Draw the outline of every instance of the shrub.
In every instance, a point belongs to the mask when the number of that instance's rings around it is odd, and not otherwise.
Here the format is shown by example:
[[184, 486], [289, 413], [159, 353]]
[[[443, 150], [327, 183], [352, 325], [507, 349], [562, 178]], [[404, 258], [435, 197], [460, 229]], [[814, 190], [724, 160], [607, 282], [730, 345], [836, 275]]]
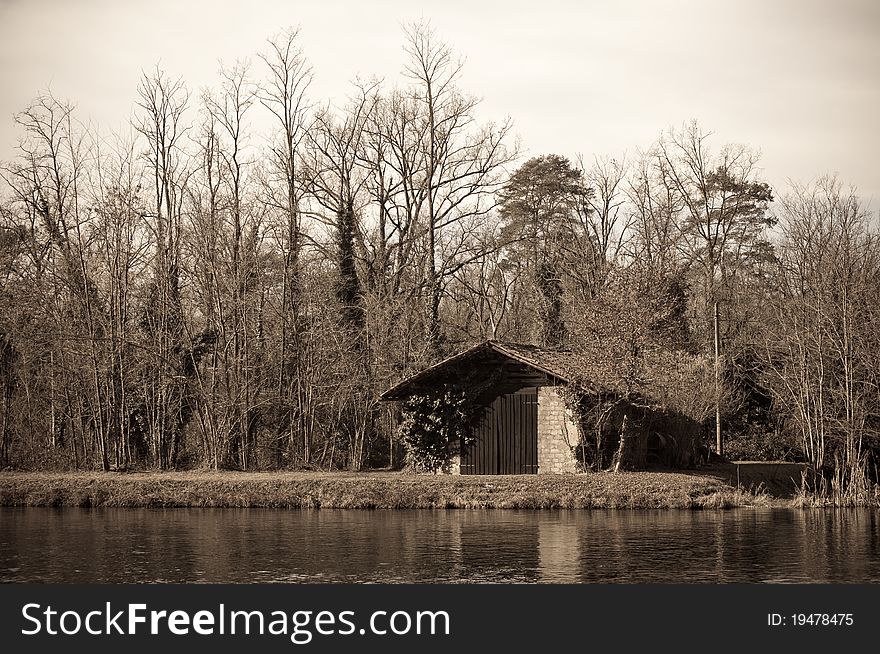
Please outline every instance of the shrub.
[[445, 385], [435, 393], [411, 396], [406, 402], [404, 408], [404, 417], [399, 429], [399, 435], [406, 444], [411, 461], [416, 469], [420, 471], [436, 472], [448, 470], [455, 445], [468, 446], [473, 440], [471, 425], [476, 410], [464, 392], [449, 385]]

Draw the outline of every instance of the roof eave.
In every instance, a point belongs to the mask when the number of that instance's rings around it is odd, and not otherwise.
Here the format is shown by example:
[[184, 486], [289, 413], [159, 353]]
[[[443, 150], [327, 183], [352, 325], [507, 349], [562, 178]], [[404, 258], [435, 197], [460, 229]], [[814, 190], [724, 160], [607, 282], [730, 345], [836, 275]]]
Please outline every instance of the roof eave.
[[442, 360], [441, 361], [402, 380], [389, 389], [382, 393], [379, 397], [379, 401], [394, 401], [402, 399], [402, 397], [395, 397], [401, 389], [424, 378], [428, 377], [431, 372], [448, 364], [472, 355], [484, 348], [490, 345], [491, 341], [484, 341], [463, 351]]
[[558, 381], [566, 384], [571, 383], [572, 380], [558, 372], [536, 363], [520, 355], [516, 352], [508, 349], [496, 341], [487, 340], [455, 355], [449, 357], [399, 382], [391, 388], [379, 395], [379, 401], [400, 401], [405, 398], [398, 393], [407, 386], [427, 377], [434, 371], [456, 361], [465, 359], [484, 349], [488, 349], [528, 366]]

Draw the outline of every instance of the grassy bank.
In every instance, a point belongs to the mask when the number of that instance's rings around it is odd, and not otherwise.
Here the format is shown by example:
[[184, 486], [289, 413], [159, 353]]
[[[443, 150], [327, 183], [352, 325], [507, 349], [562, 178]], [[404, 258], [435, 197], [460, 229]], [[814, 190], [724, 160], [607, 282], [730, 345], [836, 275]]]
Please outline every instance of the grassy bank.
[[475, 477], [430, 476], [388, 472], [357, 473], [271, 472], [258, 473], [214, 472], [120, 473], [0, 473], [0, 506], [153, 507], [229, 507], [389, 509], [422, 508], [715, 508], [771, 504], [771, 498], [766, 494], [739, 491], [719, 476], [667, 472], [609, 473], [578, 475], [554, 475]]

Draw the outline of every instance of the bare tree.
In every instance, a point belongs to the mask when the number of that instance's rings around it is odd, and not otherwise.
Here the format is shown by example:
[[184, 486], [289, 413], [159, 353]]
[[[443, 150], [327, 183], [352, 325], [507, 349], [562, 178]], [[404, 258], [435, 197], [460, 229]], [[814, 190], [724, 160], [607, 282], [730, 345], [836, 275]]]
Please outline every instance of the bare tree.
[[368, 168], [362, 165], [365, 155], [366, 126], [379, 101], [377, 82], [356, 85], [357, 94], [343, 110], [341, 116], [335, 116], [329, 106], [318, 112], [309, 139], [307, 166], [311, 193], [318, 207], [317, 216], [330, 231], [332, 246], [329, 258], [336, 264], [333, 287], [338, 309], [338, 337], [346, 350], [352, 353], [344, 376], [338, 378], [343, 382], [348, 401], [341, 411], [347, 417], [350, 463], [353, 468], [359, 469], [363, 459], [365, 441], [376, 409], [377, 388], [373, 385], [370, 345], [366, 328], [363, 291], [357, 261], [357, 246], [361, 241], [361, 214], [365, 188], [369, 178]]
[[587, 168], [581, 158], [579, 162], [583, 175], [585, 185], [591, 192], [578, 196], [582, 204], [577, 214], [583, 222], [583, 231], [589, 235], [595, 260], [592, 266], [596, 276], [592, 283], [594, 288], [601, 286], [610, 266], [616, 261], [623, 250], [628, 237], [632, 218], [624, 211], [625, 197], [625, 183], [628, 171], [625, 159], [619, 159], [595, 156], [592, 167]]
[[769, 386], [777, 399], [779, 409], [798, 427], [805, 456], [820, 471], [826, 467], [835, 467], [835, 491], [844, 494], [864, 488], [867, 454], [877, 446], [879, 435], [874, 417], [880, 396], [878, 389], [877, 331], [880, 320], [876, 299], [880, 290], [880, 236], [854, 191], [845, 191], [836, 179], [825, 177], [809, 187], [795, 186], [792, 192], [782, 198], [780, 215], [783, 238], [778, 248], [779, 258], [769, 333], [765, 337], [765, 358]]
[[692, 259], [702, 270], [703, 298], [708, 306], [719, 299], [720, 293], [729, 288], [741, 265], [767, 245], [764, 231], [775, 222], [767, 210], [773, 195], [767, 184], [757, 179], [759, 155], [745, 146], [729, 145], [723, 147], [717, 157], [713, 157], [708, 147], [708, 135], [694, 121], [679, 131], [673, 130], [656, 145], [663, 164], [659, 171], [665, 176], [664, 183], [677, 192], [677, 203], [682, 209], [677, 224]]
[[666, 163], [655, 150], [641, 154], [631, 175], [626, 191], [631, 218], [629, 222], [631, 235], [627, 249], [630, 258], [637, 259], [664, 274], [674, 272], [683, 265], [682, 256], [684, 249], [682, 234], [677, 225], [677, 219], [684, 206], [684, 201], [672, 184], [666, 170]]
[[377, 82], [357, 86], [357, 95], [338, 119], [328, 106], [317, 114], [314, 126], [310, 134], [308, 166], [311, 192], [318, 205], [330, 215], [321, 219], [329, 228], [335, 248], [334, 257], [339, 275], [335, 288], [343, 322], [357, 332], [362, 332], [364, 325], [361, 284], [356, 265], [356, 247], [361, 229], [359, 222], [363, 190], [368, 182], [368, 175], [360, 164], [364, 157], [365, 126], [378, 101]]
[[498, 225], [491, 221], [475, 231], [475, 237], [478, 241], [481, 252], [480, 256], [456, 273], [452, 292], [456, 306], [463, 306], [465, 315], [458, 321], [469, 340], [496, 339], [513, 334], [514, 340], [519, 340], [520, 328], [511, 321], [517, 290], [523, 283], [521, 267], [509, 260], [509, 252], [505, 251], [504, 240], [500, 235]]
[[310, 430], [306, 428], [311, 414], [305, 380], [307, 373], [300, 368], [305, 357], [301, 304], [301, 256], [303, 245], [302, 203], [305, 192], [305, 176], [299, 171], [300, 149], [308, 133], [308, 99], [306, 94], [312, 79], [311, 69], [299, 45], [297, 30], [288, 29], [268, 41], [267, 51], [260, 56], [268, 72], [268, 80], [261, 86], [258, 96], [261, 103], [275, 118], [276, 131], [270, 150], [271, 155], [264, 190], [265, 200], [271, 210], [279, 215], [276, 238], [280, 246], [283, 264], [280, 306], [279, 352], [276, 379], [276, 400], [280, 418], [278, 426], [279, 452], [293, 458], [297, 442], [301, 441], [303, 459], [308, 462], [310, 455]]
[[124, 469], [132, 465], [134, 458], [132, 432], [129, 418], [136, 405], [136, 389], [132, 383], [136, 368], [132, 350], [136, 338], [135, 320], [133, 308], [138, 276], [147, 272], [149, 239], [144, 221], [145, 210], [142, 195], [144, 170], [138, 163], [133, 138], [119, 138], [106, 146], [99, 142], [95, 145], [95, 177], [92, 184], [92, 228], [95, 239], [94, 257], [97, 277], [102, 281], [106, 307], [104, 317], [104, 345], [108, 359], [104, 393], [107, 412], [106, 429], [116, 469]]
[[[58, 444], [56, 438], [63, 426], [58, 422], [56, 365], [74, 376], [63, 385], [66, 416], [75, 440], [79, 431], [84, 459], [87, 447], [92, 449], [104, 470], [110, 469], [108, 443], [113, 409], [106, 395], [106, 363], [103, 343], [106, 325], [105, 306], [90, 263], [93, 235], [85, 229], [88, 218], [85, 208], [86, 162], [90, 157], [84, 136], [72, 119], [73, 106], [44, 94], [15, 118], [27, 134], [20, 146], [22, 156], [18, 165], [6, 168], [6, 180], [15, 191], [26, 212], [34, 217], [33, 227], [38, 223], [46, 237], [48, 270], [53, 271], [54, 281], [50, 303], [56, 335], [50, 355], [50, 447]], [[67, 392], [79, 388], [80, 394]]]
[[452, 272], [446, 261], [438, 260], [443, 237], [465, 217], [484, 215], [495, 206], [494, 194], [500, 184], [503, 167], [513, 159], [514, 153], [506, 147], [504, 142], [512, 127], [510, 122], [474, 127], [474, 111], [479, 101], [460, 92], [457, 86], [464, 62], [455, 58], [450, 47], [439, 41], [428, 23], [411, 24], [405, 31], [407, 63], [404, 70], [412, 84], [407, 90], [414, 115], [404, 133], [396, 136], [408, 139], [395, 144], [399, 165], [396, 173], [405, 179], [403, 192], [407, 213], [418, 219], [426, 239], [426, 330], [429, 349], [438, 351], [442, 338], [440, 311], [444, 279]]
[[183, 191], [188, 173], [182, 141], [188, 128], [184, 118], [189, 96], [182, 79], [170, 80], [163, 71], [157, 69], [151, 74], [144, 73], [138, 88], [140, 112], [133, 125], [146, 141], [147, 150], [144, 155], [148, 172], [152, 178], [153, 206], [149, 224], [154, 247], [154, 268], [147, 303], [142, 321], [147, 354], [142, 390], [142, 405], [136, 413], [141, 430], [146, 434], [154, 466], [161, 469], [173, 466], [180, 445], [185, 418], [183, 403], [185, 387], [181, 373], [181, 354], [184, 348], [183, 314], [180, 293], [180, 244]]

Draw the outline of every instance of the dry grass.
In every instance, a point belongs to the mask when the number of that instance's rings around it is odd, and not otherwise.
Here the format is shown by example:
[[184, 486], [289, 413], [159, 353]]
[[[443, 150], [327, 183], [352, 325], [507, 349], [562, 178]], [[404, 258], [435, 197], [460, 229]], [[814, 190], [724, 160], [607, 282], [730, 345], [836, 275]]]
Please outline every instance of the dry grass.
[[272, 472], [252, 473], [221, 472], [115, 473], [28, 473], [0, 472], [0, 505], [15, 506], [156, 507], [235, 507], [385, 509], [434, 508], [503, 508], [526, 509], [555, 508], [722, 508], [770, 504], [767, 494], [736, 490], [719, 477], [671, 472], [645, 472], [520, 476], [438, 476], [385, 472], [359, 473]]
[[701, 468], [699, 472], [704, 475], [715, 477], [733, 487], [755, 494], [766, 494], [779, 499], [791, 499], [797, 495], [805, 469], [805, 464], [798, 463], [771, 461], [737, 461], [728, 463], [717, 463]]
[[792, 506], [808, 508], [828, 508], [880, 507], [880, 485], [872, 481], [864, 467], [856, 466], [845, 468], [837, 466], [830, 478], [813, 479], [804, 474], [799, 488], [792, 501]]

